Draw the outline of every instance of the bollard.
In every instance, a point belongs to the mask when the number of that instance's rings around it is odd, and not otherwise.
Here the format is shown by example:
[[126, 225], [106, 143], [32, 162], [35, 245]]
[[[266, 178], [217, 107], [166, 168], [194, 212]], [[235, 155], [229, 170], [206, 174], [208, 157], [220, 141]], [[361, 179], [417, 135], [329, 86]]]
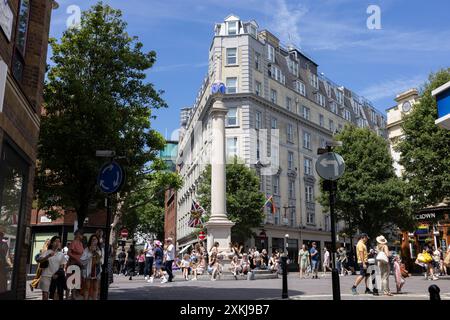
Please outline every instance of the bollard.
[[281, 257], [282, 263], [282, 299], [287, 299], [288, 297], [287, 275], [287, 256], [285, 255]]
[[440, 300], [441, 300], [440, 295], [440, 288], [436, 285], [431, 285], [428, 289], [430, 296], [430, 300], [435, 300], [433, 301]]

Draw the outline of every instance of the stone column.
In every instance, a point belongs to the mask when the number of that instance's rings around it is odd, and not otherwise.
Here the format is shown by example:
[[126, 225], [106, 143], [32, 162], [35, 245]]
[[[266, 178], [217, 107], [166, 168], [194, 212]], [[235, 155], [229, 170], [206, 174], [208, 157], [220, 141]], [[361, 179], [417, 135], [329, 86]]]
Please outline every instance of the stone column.
[[209, 221], [204, 225], [207, 229], [207, 249], [210, 251], [215, 241], [219, 243], [219, 252], [228, 252], [231, 239], [231, 227], [235, 224], [227, 218], [226, 211], [226, 169], [225, 132], [225, 118], [227, 111], [223, 103], [221, 94], [216, 94], [215, 100], [211, 109], [210, 114], [212, 121], [212, 136], [211, 159], [211, 215]]

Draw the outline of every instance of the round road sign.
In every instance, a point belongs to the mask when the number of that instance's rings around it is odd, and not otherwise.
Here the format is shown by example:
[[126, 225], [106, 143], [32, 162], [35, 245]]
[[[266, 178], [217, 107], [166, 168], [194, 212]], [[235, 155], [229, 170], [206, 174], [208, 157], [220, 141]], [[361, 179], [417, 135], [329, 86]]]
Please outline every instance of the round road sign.
[[316, 162], [316, 170], [320, 177], [326, 180], [336, 180], [340, 178], [343, 174], [345, 170], [345, 163], [343, 158], [339, 154], [332, 152], [321, 154]]

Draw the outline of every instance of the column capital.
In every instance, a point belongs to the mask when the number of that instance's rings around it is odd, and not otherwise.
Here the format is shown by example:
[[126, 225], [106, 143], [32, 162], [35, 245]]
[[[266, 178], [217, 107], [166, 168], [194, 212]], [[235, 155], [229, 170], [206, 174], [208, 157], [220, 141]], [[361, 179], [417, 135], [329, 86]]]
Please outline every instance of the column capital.
[[212, 106], [210, 110], [210, 115], [213, 116], [224, 116], [227, 114], [228, 110], [224, 105], [223, 100], [224, 95], [220, 93], [217, 93], [213, 95]]

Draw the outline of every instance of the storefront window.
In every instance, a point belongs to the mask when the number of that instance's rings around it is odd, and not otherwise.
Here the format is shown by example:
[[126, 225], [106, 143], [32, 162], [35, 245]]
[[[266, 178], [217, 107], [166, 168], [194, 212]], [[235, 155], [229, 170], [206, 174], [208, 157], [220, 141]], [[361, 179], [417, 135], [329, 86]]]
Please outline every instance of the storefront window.
[[12, 290], [13, 275], [16, 268], [15, 261], [16, 240], [18, 235], [18, 229], [19, 219], [22, 208], [22, 203], [26, 173], [26, 166], [20, 165], [23, 163], [5, 143], [2, 149], [2, 155], [0, 163], [0, 237], [1, 241], [0, 246], [0, 293]]

